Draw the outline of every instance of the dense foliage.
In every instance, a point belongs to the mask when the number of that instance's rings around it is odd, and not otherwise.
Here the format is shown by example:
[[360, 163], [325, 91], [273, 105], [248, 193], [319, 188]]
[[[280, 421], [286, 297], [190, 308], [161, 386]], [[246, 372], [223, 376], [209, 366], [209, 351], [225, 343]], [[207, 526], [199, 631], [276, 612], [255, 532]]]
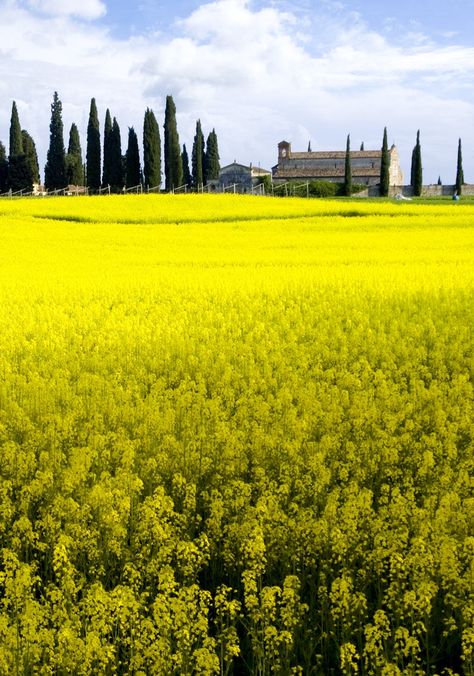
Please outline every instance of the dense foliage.
[[474, 556], [472, 480], [474, 416], [472, 336], [474, 321], [474, 207], [464, 204], [364, 203], [232, 196], [147, 196], [66, 199], [2, 201], [0, 265], [0, 674], [357, 674], [375, 675], [474, 674]]
[[49, 190], [54, 190], [63, 188], [67, 185], [66, 162], [66, 155], [63, 135], [62, 104], [56, 91], [51, 106], [50, 140], [45, 168], [45, 188]]
[[86, 167], [86, 182], [89, 189], [93, 192], [99, 190], [101, 183], [101, 155], [100, 128], [96, 103], [95, 98], [91, 99], [87, 132]]
[[390, 176], [390, 156], [388, 148], [387, 130], [385, 126], [383, 137], [381, 162], [380, 181], [380, 195], [387, 197], [389, 192]]

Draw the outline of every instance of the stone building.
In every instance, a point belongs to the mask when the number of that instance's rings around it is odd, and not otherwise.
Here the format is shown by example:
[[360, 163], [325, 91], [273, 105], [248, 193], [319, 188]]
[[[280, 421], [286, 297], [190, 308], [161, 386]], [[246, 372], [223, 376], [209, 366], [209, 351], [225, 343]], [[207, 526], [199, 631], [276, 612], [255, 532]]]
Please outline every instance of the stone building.
[[[278, 164], [272, 168], [274, 182], [285, 182], [291, 180], [320, 180], [338, 182], [344, 182], [346, 151], [321, 151], [293, 152], [289, 142], [283, 141], [278, 144]], [[382, 152], [381, 150], [361, 150], [359, 151], [351, 151], [352, 182], [369, 186], [379, 184]], [[390, 185], [403, 185], [403, 174], [400, 167], [399, 155], [396, 146], [392, 145], [389, 151], [390, 159]]]
[[234, 191], [240, 193], [250, 193], [255, 191], [264, 176], [271, 176], [271, 171], [263, 169], [259, 167], [254, 167], [251, 163], [249, 166], [238, 163], [236, 161], [221, 168], [219, 174], [219, 178], [216, 186], [216, 190], [223, 191]]

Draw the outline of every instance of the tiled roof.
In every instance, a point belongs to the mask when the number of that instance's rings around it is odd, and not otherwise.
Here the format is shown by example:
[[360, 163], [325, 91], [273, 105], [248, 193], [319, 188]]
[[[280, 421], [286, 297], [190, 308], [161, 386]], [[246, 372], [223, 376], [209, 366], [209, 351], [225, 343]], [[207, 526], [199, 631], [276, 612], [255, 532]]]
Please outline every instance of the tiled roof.
[[[346, 151], [317, 151], [313, 152], [290, 152], [288, 160], [297, 159], [304, 159], [308, 160], [313, 159], [321, 160], [326, 159], [345, 159]], [[350, 154], [352, 159], [380, 159], [382, 155], [382, 150], [372, 150], [370, 151], [351, 151]]]
[[[312, 167], [304, 168], [282, 168], [275, 166], [273, 176], [275, 178], [312, 178], [312, 179], [333, 177], [336, 178], [344, 177], [345, 171], [343, 166], [336, 168], [316, 168]], [[380, 168], [356, 167], [352, 167], [352, 178], [373, 177], [378, 177], [380, 174]]]

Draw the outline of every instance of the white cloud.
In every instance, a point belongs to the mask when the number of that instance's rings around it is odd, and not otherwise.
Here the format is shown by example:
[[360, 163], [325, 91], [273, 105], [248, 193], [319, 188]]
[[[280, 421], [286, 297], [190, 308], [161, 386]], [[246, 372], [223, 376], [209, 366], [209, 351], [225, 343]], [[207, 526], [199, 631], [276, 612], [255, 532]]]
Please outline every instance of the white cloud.
[[83, 147], [90, 97], [96, 97], [102, 122], [107, 106], [120, 122], [124, 144], [127, 125], [141, 131], [144, 109], [150, 105], [161, 118], [166, 94], [172, 93], [176, 101], [181, 142], [192, 143], [195, 121], [199, 117], [206, 133], [215, 126], [219, 139], [222, 162], [259, 162], [268, 168], [276, 162], [276, 144], [284, 137], [292, 141], [295, 149], [304, 149], [311, 137], [313, 148], [343, 148], [348, 131], [355, 147], [359, 140], [379, 148], [384, 125], [400, 149], [406, 174], [417, 129], [421, 128], [426, 180], [436, 180], [439, 172], [446, 181], [454, 171], [457, 137], [463, 137], [465, 178], [474, 180], [474, 135], [471, 122], [474, 115], [474, 103], [472, 94], [474, 49], [466, 46], [437, 46], [423, 39], [413, 46], [401, 35], [396, 42], [368, 29], [358, 14], [345, 15], [343, 8], [310, 18], [268, 5], [257, 9], [247, 0], [217, 0], [203, 5], [176, 25], [174, 34], [166, 38], [163, 33], [121, 40], [114, 39], [102, 23], [84, 25], [64, 15], [40, 16], [21, 8], [12, 0], [0, 4], [0, 47], [4, 77], [0, 79], [0, 138], [7, 140], [11, 99], [17, 100], [22, 125], [36, 138], [43, 161], [48, 141], [49, 109], [54, 89], [58, 91], [63, 102], [65, 131], [74, 120], [82, 132]]
[[71, 16], [91, 20], [98, 19], [106, 14], [106, 4], [100, 0], [27, 0], [28, 5], [33, 9], [37, 10], [51, 16]]

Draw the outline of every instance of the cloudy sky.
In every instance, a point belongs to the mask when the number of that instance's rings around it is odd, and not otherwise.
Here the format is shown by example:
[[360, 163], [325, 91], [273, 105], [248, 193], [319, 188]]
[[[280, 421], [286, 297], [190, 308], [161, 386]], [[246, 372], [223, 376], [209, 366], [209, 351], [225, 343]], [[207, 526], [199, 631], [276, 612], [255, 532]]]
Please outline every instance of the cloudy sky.
[[206, 135], [215, 126], [219, 141], [222, 165], [236, 160], [269, 168], [277, 162], [277, 143], [283, 139], [291, 141], [294, 150], [305, 150], [310, 139], [314, 150], [344, 149], [347, 133], [351, 134], [352, 147], [380, 148], [384, 126], [388, 127], [389, 141], [399, 146], [404, 172], [409, 175], [411, 151], [420, 128], [425, 182], [454, 182], [458, 138], [462, 137], [465, 178], [474, 183], [474, 9], [471, 0], [432, 0], [428, 3], [398, 0], [394, 4], [377, 0], [249, 0], [139, 0], [134, 4], [124, 0], [0, 0], [0, 139], [7, 145], [12, 100], [16, 100], [22, 125], [35, 139], [42, 164], [47, 150], [51, 99], [56, 89], [62, 101], [66, 143], [71, 122], [78, 123], [84, 148], [90, 97], [95, 96], [102, 125], [107, 106], [121, 125], [123, 143], [130, 125], [141, 134], [145, 107], [152, 107], [161, 125], [166, 94], [172, 94], [177, 106], [180, 141], [191, 147], [196, 118], [200, 118]]

